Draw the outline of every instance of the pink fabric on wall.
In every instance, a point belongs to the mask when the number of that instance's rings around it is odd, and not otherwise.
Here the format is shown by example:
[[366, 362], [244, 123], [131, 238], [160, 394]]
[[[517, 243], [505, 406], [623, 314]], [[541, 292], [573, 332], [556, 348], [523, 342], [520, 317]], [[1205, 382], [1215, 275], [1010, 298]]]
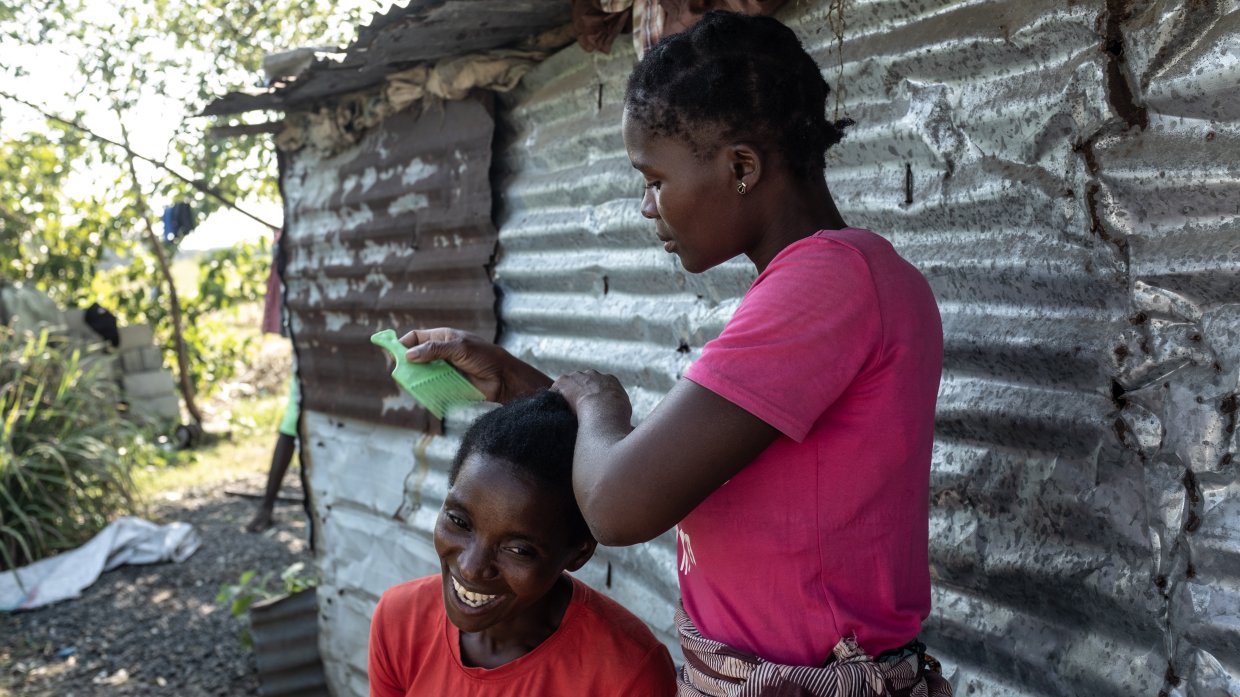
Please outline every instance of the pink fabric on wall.
[[937, 306], [926, 280], [881, 237], [859, 228], [821, 232], [787, 247], [757, 278], [721, 335], [709, 344], [685, 376], [774, 426], [783, 434], [754, 461], [704, 501], [678, 525], [680, 582], [684, 607], [703, 635], [779, 664], [819, 665], [843, 637], [854, 637], [871, 656], [913, 640], [930, 608], [928, 557], [928, 487], [935, 404], [942, 363], [942, 331]]
[[276, 230], [273, 240], [273, 260], [267, 281], [261, 327], [263, 333], [282, 334], [282, 286], [277, 267], [275, 252], [280, 242], [281, 232]]

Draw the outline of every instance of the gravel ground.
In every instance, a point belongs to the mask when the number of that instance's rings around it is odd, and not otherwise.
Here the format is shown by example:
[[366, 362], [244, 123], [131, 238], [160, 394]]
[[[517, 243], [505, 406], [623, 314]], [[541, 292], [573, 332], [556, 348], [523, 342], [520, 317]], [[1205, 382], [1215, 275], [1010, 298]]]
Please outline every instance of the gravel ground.
[[[0, 694], [70, 697], [101, 695], [257, 695], [258, 684], [253, 654], [238, 643], [239, 623], [214, 600], [222, 584], [235, 583], [245, 570], [279, 572], [298, 560], [311, 565], [305, 516], [298, 504], [278, 504], [276, 527], [255, 536], [241, 531], [255, 509], [255, 500], [226, 495], [224, 491], [260, 492], [264, 483], [261, 474], [168, 496], [151, 510], [155, 522], [186, 521], [195, 527], [203, 541], [199, 550], [184, 563], [124, 567], [104, 574], [78, 598], [32, 611], [0, 616]], [[302, 496], [295, 467], [286, 478], [281, 496]]]

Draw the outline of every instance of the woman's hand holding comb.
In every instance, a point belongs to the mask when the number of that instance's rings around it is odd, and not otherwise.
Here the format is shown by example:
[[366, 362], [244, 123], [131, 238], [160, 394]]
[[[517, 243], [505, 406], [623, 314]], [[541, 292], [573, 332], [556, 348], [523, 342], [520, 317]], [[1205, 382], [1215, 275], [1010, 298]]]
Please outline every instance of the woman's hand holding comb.
[[465, 376], [489, 401], [505, 403], [511, 400], [551, 386], [552, 380], [540, 371], [510, 354], [504, 349], [475, 335], [453, 328], [435, 328], [431, 329], [414, 329], [399, 339], [408, 349], [406, 356], [410, 362], [425, 363], [437, 359], [444, 359]]

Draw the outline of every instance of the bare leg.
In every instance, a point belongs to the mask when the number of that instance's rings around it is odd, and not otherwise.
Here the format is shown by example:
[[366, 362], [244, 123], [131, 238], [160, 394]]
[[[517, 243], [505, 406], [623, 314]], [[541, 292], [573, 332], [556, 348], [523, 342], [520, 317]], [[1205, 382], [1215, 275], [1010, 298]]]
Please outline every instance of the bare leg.
[[246, 527], [246, 531], [252, 533], [262, 532], [273, 525], [273, 511], [275, 502], [295, 450], [296, 438], [280, 432], [273, 454], [266, 487], [263, 498], [253, 518]]

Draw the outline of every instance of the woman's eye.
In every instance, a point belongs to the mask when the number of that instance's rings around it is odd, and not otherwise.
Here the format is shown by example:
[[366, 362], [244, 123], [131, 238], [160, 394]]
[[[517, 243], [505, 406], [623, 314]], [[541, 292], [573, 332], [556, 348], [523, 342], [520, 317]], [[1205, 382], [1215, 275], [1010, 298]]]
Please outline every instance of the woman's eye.
[[661, 185], [661, 181], [654, 181], [652, 182], [648, 182], [644, 185], [646, 189], [652, 189], [657, 191], [660, 190]]
[[508, 547], [507, 550], [511, 553], [517, 556], [524, 557], [530, 557], [534, 556], [534, 551], [523, 547]]
[[459, 528], [466, 529], [467, 525], [465, 521], [458, 516], [451, 513], [446, 513], [445, 516], [452, 524]]

